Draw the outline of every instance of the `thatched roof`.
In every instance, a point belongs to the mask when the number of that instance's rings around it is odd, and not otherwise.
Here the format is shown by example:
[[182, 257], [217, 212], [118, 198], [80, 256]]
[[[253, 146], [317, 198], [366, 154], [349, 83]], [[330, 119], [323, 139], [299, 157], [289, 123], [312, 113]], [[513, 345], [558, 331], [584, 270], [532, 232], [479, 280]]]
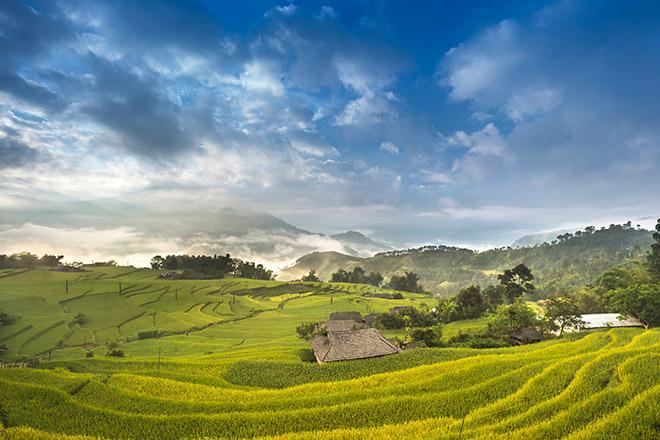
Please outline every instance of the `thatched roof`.
[[530, 327], [531, 328], [525, 328], [512, 332], [510, 336], [514, 343], [521, 344], [526, 344], [543, 341], [543, 334], [538, 330], [534, 328]]
[[359, 312], [351, 311], [346, 312], [335, 312], [330, 315], [329, 320], [333, 321], [336, 320], [349, 320], [357, 322], [362, 322], [362, 317]]
[[346, 331], [340, 331], [328, 332], [326, 336], [317, 336], [312, 339], [312, 346], [316, 358], [319, 363], [328, 362], [376, 357], [397, 353], [399, 350], [382, 336], [376, 329], [369, 328]]
[[411, 306], [396, 306], [394, 307], [389, 309], [389, 312], [392, 314], [400, 314], [405, 311], [411, 310], [414, 308]]
[[349, 331], [354, 329], [361, 323], [351, 320], [329, 320], [325, 325], [326, 332], [345, 331]]

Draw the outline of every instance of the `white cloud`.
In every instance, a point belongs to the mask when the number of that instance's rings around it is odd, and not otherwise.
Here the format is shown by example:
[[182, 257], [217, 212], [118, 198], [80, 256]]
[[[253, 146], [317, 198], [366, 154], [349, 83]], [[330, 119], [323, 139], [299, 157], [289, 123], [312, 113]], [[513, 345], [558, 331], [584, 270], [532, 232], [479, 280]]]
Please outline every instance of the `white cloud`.
[[264, 15], [267, 17], [271, 16], [274, 14], [280, 14], [284, 16], [290, 16], [294, 14], [297, 10], [297, 6], [295, 4], [291, 3], [292, 4], [277, 6], [268, 10]]
[[506, 144], [495, 124], [489, 123], [482, 129], [476, 132], [468, 133], [461, 131], [456, 132], [447, 138], [447, 145], [463, 147], [468, 149], [467, 153], [463, 156], [455, 160], [452, 166], [452, 172], [461, 175], [465, 176], [473, 180], [481, 180], [490, 175], [496, 169], [503, 165], [510, 165], [513, 160], [511, 153], [507, 148]]
[[387, 152], [391, 154], [399, 154], [399, 148], [393, 143], [389, 141], [387, 141], [380, 144], [380, 150]]
[[511, 97], [504, 106], [504, 110], [509, 119], [515, 122], [521, 122], [529, 118], [549, 111], [556, 107], [561, 100], [561, 93], [558, 89], [538, 87], [538, 88], [531, 87], [526, 90]]
[[480, 98], [483, 93], [497, 87], [500, 81], [507, 78], [508, 74], [518, 63], [522, 57], [521, 49], [518, 42], [518, 26], [509, 19], [501, 22], [496, 26], [485, 31], [474, 40], [460, 45], [447, 52], [439, 67], [437, 74], [439, 84], [450, 87], [450, 97], [458, 101], [470, 100]]
[[337, 17], [336, 11], [331, 6], [327, 6], [323, 5], [317, 14], [314, 15], [315, 18], [319, 19], [319, 20], [324, 18], [333, 19]]
[[267, 65], [263, 62], [259, 61], [252, 61], [246, 65], [243, 72], [240, 76], [241, 83], [244, 88], [251, 91], [265, 92], [269, 92], [276, 97], [280, 97], [284, 95], [285, 88], [282, 82], [281, 75], [277, 73], [273, 67]]

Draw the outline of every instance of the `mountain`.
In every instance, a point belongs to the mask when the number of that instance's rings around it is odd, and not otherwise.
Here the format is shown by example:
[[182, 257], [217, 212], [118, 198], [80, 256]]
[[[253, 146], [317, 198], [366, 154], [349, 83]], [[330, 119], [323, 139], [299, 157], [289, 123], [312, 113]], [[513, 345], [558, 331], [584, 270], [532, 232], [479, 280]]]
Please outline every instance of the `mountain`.
[[517, 248], [502, 248], [479, 252], [463, 248], [443, 246], [428, 246], [420, 248], [380, 253], [370, 258], [359, 258], [334, 252], [316, 252], [298, 259], [294, 265], [281, 271], [279, 275], [280, 279], [294, 279], [314, 268], [322, 280], [328, 280], [333, 272], [340, 268], [348, 270], [361, 265], [366, 271], [379, 271], [387, 279], [394, 274], [401, 274], [406, 271], [413, 271], [418, 274], [424, 287], [437, 294], [450, 294], [463, 287], [474, 284], [483, 286], [496, 282], [496, 275], [505, 269], [523, 262], [533, 270], [537, 287], [543, 293], [549, 294], [556, 293], [591, 282], [606, 269], [629, 260], [642, 258], [647, 252], [652, 240], [650, 231], [615, 225], [609, 228], [588, 232], [581, 231], [556, 243]]
[[392, 250], [392, 247], [375, 241], [361, 233], [356, 231], [347, 231], [347, 232], [331, 235], [330, 238], [338, 241], [351, 249], [354, 252], [349, 252], [350, 255], [357, 256], [370, 256], [380, 252]]
[[330, 236], [301, 229], [276, 216], [264, 211], [226, 207], [212, 210], [196, 208], [193, 202], [189, 204], [173, 199], [161, 205], [152, 205], [143, 193], [141, 197], [131, 196], [86, 201], [42, 200], [11, 196], [5, 200], [7, 207], [0, 210], [0, 253], [13, 253], [27, 250], [41, 254], [46, 253], [65, 255], [66, 261], [91, 261], [95, 259], [112, 259], [140, 266], [147, 266], [151, 257], [157, 254], [230, 254], [236, 257], [264, 264], [273, 270], [291, 264], [302, 255], [319, 251], [333, 251], [355, 256], [367, 257], [391, 248], [376, 242], [358, 232], [352, 231]]
[[556, 230], [548, 232], [525, 235], [519, 238], [512, 243], [510, 247], [526, 247], [538, 245], [547, 242], [549, 243], [556, 239], [557, 236], [569, 232], [574, 232], [570, 229], [563, 229], [561, 230]]

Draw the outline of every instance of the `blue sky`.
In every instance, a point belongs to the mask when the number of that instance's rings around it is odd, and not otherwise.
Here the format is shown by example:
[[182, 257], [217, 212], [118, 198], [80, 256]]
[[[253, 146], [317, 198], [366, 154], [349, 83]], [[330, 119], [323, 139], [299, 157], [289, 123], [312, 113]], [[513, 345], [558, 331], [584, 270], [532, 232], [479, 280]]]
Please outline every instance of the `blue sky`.
[[[378, 1], [312, 2], [8, 1], [0, 4], [0, 217], [0, 223], [11, 228], [13, 240], [1, 243], [12, 250], [23, 235], [35, 235], [26, 225], [70, 231], [125, 231], [142, 236], [148, 233], [132, 229], [132, 219], [153, 212], [175, 223], [182, 210], [197, 217], [200, 231], [217, 224], [216, 212], [224, 207], [268, 211], [302, 228], [327, 234], [353, 228], [395, 244], [449, 243], [483, 247], [506, 244], [525, 233], [628, 220], [648, 224], [660, 211], [658, 167], [660, 156], [660, 3], [652, 1], [480, 1], [396, 2]], [[57, 221], [44, 201], [65, 205], [71, 221]], [[94, 201], [97, 215], [88, 214], [79, 201]], [[172, 235], [177, 228], [158, 227], [150, 233]], [[112, 209], [118, 202], [132, 205], [121, 212]]]

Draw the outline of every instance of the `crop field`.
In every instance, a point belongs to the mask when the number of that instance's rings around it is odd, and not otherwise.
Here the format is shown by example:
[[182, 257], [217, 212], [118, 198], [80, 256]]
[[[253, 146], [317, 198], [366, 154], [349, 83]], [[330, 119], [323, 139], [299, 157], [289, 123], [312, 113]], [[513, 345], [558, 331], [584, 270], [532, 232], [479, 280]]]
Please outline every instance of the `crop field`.
[[[374, 298], [362, 294], [383, 291], [369, 286], [334, 283], [290, 283], [236, 279], [185, 281], [158, 280], [158, 271], [120, 267], [94, 267], [83, 273], [35, 271], [0, 273], [0, 309], [17, 318], [13, 324], [0, 327], [0, 342], [9, 348], [2, 360], [40, 359], [39, 368], [0, 368], [0, 436], [10, 439], [102, 438], [147, 439], [206, 438], [336, 439], [469, 438], [517, 439], [570, 438], [655, 439], [660, 433], [660, 330], [616, 329], [580, 334], [526, 346], [494, 349], [432, 348], [411, 350], [387, 357], [320, 365], [309, 362], [309, 343], [295, 337], [295, 328], [301, 322], [322, 320], [335, 310], [385, 311], [396, 305], [430, 303], [423, 295], [405, 294], [401, 300]], [[483, 321], [473, 320], [448, 327], [449, 333], [482, 328]], [[109, 344], [126, 352], [122, 359], [105, 356]]]

